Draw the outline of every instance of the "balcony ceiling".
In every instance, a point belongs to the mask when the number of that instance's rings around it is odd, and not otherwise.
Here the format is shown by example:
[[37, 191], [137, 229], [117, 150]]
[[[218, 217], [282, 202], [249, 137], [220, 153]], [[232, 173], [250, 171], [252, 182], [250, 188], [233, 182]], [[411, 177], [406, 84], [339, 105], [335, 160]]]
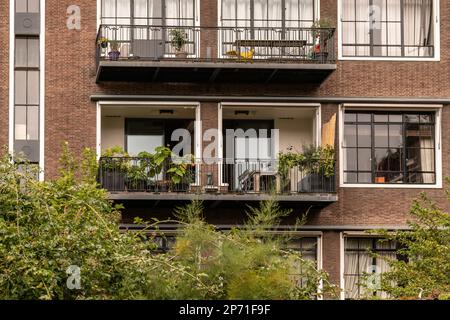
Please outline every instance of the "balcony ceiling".
[[319, 64], [311, 63], [279, 63], [263, 61], [243, 62], [233, 62], [229, 61], [223, 62], [183, 61], [176, 60], [170, 61], [163, 60], [149, 61], [132, 61], [128, 60], [120, 61], [113, 61], [103, 60], [98, 63], [96, 83], [109, 81], [132, 82], [154, 82], [209, 83], [239, 83], [243, 84], [254, 83], [260, 84], [277, 83], [300, 83], [319, 84], [325, 80], [336, 68], [336, 64], [332, 63]]

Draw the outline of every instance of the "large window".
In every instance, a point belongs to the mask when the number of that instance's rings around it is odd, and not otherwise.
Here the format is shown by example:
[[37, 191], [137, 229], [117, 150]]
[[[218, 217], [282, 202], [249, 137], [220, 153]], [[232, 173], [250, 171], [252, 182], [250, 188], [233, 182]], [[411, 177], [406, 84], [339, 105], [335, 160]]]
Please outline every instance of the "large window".
[[285, 27], [310, 27], [316, 19], [317, 0], [222, 0], [221, 19], [222, 25], [228, 27], [276, 27], [280, 28]]
[[434, 0], [341, 0], [342, 46], [342, 57], [388, 57], [429, 58], [435, 56], [434, 44], [435, 22]]
[[[312, 43], [311, 33], [309, 29], [298, 29], [301, 28], [311, 28], [318, 15], [318, 0], [221, 0], [221, 7], [220, 24], [223, 29], [221, 31], [222, 54], [236, 48], [236, 41], [263, 40], [281, 40], [296, 41], [303, 40]], [[289, 49], [260, 47], [256, 46], [255, 57], [267, 57], [296, 55], [305, 54], [298, 52], [298, 48], [287, 48]]]
[[[386, 293], [379, 291], [378, 284], [383, 273], [389, 271], [389, 267], [388, 260], [397, 259], [396, 248], [396, 243], [389, 241], [382, 241], [376, 238], [367, 238], [345, 237], [344, 275], [345, 293], [345, 299], [353, 299], [368, 298], [369, 295], [387, 298]], [[368, 290], [367, 286], [364, 282], [368, 280], [367, 277], [374, 274], [376, 278], [369, 283], [374, 286]]]
[[102, 10], [101, 23], [107, 25], [135, 25], [158, 26], [166, 25], [167, 26], [195, 26], [195, 6], [196, 0], [102, 0]]
[[346, 111], [344, 118], [343, 162], [344, 170], [344, 183], [351, 184], [383, 183], [394, 184], [436, 184], [435, 113], [425, 112], [382, 112]]

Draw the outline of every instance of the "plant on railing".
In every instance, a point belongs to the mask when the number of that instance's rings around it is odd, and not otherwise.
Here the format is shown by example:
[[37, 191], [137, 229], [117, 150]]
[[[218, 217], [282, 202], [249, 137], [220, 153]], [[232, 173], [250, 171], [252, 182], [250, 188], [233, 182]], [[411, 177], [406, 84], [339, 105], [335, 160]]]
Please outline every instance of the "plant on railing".
[[186, 32], [184, 30], [180, 29], [174, 29], [170, 30], [171, 43], [175, 50], [175, 54], [177, 58], [187, 58], [187, 54], [185, 51], [185, 45], [187, 44], [188, 40], [188, 36]]
[[328, 145], [321, 147], [310, 146], [308, 147], [304, 147], [302, 153], [290, 151], [285, 153], [280, 153], [278, 159], [278, 172], [281, 178], [282, 183], [285, 188], [290, 184], [290, 169], [297, 168], [301, 171], [308, 174], [317, 174], [322, 175], [327, 178], [333, 177], [335, 174], [335, 149]]
[[102, 154], [102, 167], [104, 170], [119, 171], [125, 171], [129, 168], [129, 163], [126, 159], [130, 156], [121, 146], [115, 146], [110, 148], [105, 149]]
[[328, 41], [333, 37], [332, 25], [330, 21], [326, 19], [317, 20], [313, 23], [312, 28], [311, 34], [313, 39], [313, 48], [312, 55], [316, 60], [320, 60], [325, 61], [328, 57], [327, 46], [328, 48]]
[[119, 52], [120, 44], [118, 41], [112, 40], [110, 41], [109, 42], [110, 47], [110, 51], [108, 54], [110, 60], [118, 60], [120, 56], [120, 50]]
[[102, 37], [98, 40], [98, 44], [101, 48], [106, 49], [108, 45], [108, 39], [104, 37]]
[[151, 181], [149, 178], [154, 178], [155, 174], [152, 175], [153, 171], [149, 169], [154, 167], [151, 164], [153, 159], [153, 155], [149, 153], [144, 151], [139, 153], [136, 160], [127, 168], [126, 173], [126, 181], [128, 190], [132, 191], [133, 190], [139, 191], [140, 190], [146, 190]]

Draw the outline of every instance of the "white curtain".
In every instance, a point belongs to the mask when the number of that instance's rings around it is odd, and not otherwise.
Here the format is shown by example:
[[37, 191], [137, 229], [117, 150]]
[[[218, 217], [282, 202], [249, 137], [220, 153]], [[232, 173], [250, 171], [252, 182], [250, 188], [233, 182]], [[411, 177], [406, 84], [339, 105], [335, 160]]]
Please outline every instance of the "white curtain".
[[372, 258], [367, 251], [372, 248], [372, 239], [368, 238], [346, 238], [345, 243], [345, 259], [344, 263], [345, 287], [345, 292], [346, 298], [357, 299], [364, 295], [364, 289], [359, 285], [363, 278], [364, 273], [371, 272]]
[[[433, 143], [433, 139], [430, 137], [420, 137], [421, 170], [423, 171], [434, 172], [434, 149], [431, 149], [434, 147]], [[431, 173], [423, 173], [422, 176], [423, 183], [434, 183], [434, 175]]]
[[404, 0], [404, 11], [405, 35], [404, 33], [406, 47], [405, 52], [405, 56], [428, 56], [432, 55], [432, 50], [423, 46], [428, 46], [433, 45], [433, 37], [432, 0]]
[[[395, 242], [389, 241], [384, 241], [382, 242], [378, 242], [377, 245], [377, 249], [385, 250], [387, 251], [382, 251], [378, 254], [382, 257], [376, 259], [376, 269], [379, 274], [380, 272], [380, 276], [383, 277], [383, 273], [390, 271], [389, 261], [395, 260], [396, 258], [396, 251], [395, 253], [396, 246]], [[380, 297], [384, 299], [388, 298], [388, 295], [384, 292], [377, 292]]]

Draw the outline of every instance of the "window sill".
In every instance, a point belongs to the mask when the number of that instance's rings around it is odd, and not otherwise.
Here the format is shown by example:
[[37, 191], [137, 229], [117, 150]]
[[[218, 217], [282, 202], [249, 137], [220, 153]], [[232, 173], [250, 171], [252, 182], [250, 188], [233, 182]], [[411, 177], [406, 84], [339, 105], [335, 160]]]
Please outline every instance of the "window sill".
[[406, 57], [345, 57], [341, 56], [337, 59], [340, 61], [393, 61], [391, 62], [399, 61], [424, 62], [439, 62], [441, 58], [437, 57], [428, 58]]
[[413, 185], [401, 184], [381, 184], [383, 183], [377, 184], [347, 184], [341, 183], [339, 188], [363, 188], [384, 189], [441, 189], [443, 188], [442, 183], [432, 184], [433, 185], [427, 184], [417, 184]]

